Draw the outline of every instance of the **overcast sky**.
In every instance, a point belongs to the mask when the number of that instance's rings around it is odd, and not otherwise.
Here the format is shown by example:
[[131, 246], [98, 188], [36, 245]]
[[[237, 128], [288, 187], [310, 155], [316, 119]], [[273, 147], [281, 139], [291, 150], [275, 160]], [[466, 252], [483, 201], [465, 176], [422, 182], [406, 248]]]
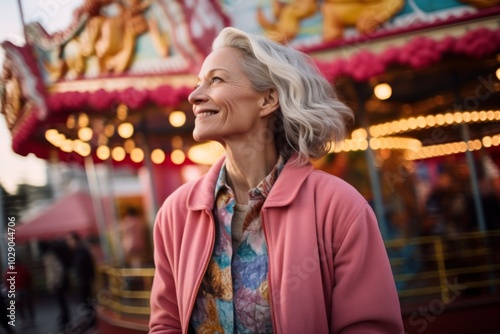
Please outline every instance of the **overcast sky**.
[[[23, 157], [12, 152], [11, 147], [11, 137], [6, 125], [3, 115], [0, 118], [0, 184], [8, 191], [12, 193], [16, 191], [17, 184], [26, 182], [35, 185], [43, 185], [46, 181], [44, 161], [38, 159], [33, 156]], [[83, 0], [21, 0], [25, 21], [30, 22], [36, 21], [41, 23], [44, 28], [50, 33], [61, 30], [68, 26], [71, 22], [73, 10], [83, 2]], [[1, 0], [0, 5], [0, 41], [8, 40], [18, 45], [24, 45], [21, 19], [19, 13], [18, 4], [18, 0]], [[4, 57], [2, 49], [0, 52], [0, 69]]]

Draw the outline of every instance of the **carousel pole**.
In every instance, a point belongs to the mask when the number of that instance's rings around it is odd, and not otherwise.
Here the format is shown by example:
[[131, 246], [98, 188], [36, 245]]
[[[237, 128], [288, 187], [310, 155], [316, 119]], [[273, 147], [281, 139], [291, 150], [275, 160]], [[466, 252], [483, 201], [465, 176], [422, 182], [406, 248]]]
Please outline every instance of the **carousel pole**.
[[[467, 149], [465, 153], [466, 157], [467, 164], [470, 171], [471, 181], [471, 185], [473, 196], [476, 218], [478, 223], [478, 227], [481, 232], [486, 232], [486, 226], [484, 212], [483, 207], [481, 201], [481, 194], [477, 176], [477, 170], [474, 162], [474, 158], [471, 150]], [[462, 122], [461, 126], [462, 138], [464, 142], [468, 143], [470, 140], [470, 136], [468, 124]]]
[[122, 266], [125, 262], [123, 249], [121, 245], [122, 235], [121, 236], [120, 226], [119, 222], [120, 220], [117, 208], [114, 200], [115, 196], [114, 192], [113, 179], [114, 171], [113, 166], [111, 162], [111, 157], [106, 160], [106, 166], [107, 180], [109, 191], [109, 196], [111, 200], [111, 207], [113, 220], [112, 225], [114, 232], [114, 248], [115, 254], [118, 260], [118, 265]]
[[[370, 180], [372, 188], [374, 195], [374, 210], [376, 214], [382, 236], [384, 240], [388, 240], [390, 236], [389, 235], [389, 230], [386, 219], [385, 214], [385, 210], [383, 202], [383, 197], [381, 187], [380, 177], [377, 168], [374, 163], [375, 159], [374, 153], [372, 149], [369, 144], [367, 148], [365, 151], [369, 169]], [[367, 139], [369, 143], [370, 139], [370, 135], [368, 133]], [[366, 129], [369, 128], [365, 125], [362, 126]]]
[[[467, 149], [465, 153], [467, 163], [470, 173], [471, 184], [471, 188], [475, 210], [476, 220], [477, 218], [478, 227], [481, 232], [486, 232], [486, 226], [484, 212], [483, 207], [481, 201], [481, 194], [478, 181], [478, 176], [475, 163], [473, 154], [471, 150]], [[460, 93], [459, 86], [458, 88], [459, 83], [458, 78], [452, 75], [451, 81], [455, 97], [456, 105], [461, 105]], [[466, 143], [468, 143], [470, 139], [469, 127], [467, 123], [463, 122], [461, 125], [461, 130], [462, 140]]]
[[[151, 198], [151, 202], [148, 223], [149, 221], [149, 227], [150, 231], [153, 231], [154, 223], [156, 215], [159, 209], [157, 191], [156, 184], [154, 179], [154, 175], [153, 164], [151, 158], [151, 151], [147, 140], [144, 140], [143, 147], [145, 158], [144, 160], [146, 168], [148, 172], [148, 180], [150, 184]], [[151, 236], [152, 236], [152, 233], [147, 233]]]
[[[144, 166], [146, 167], [148, 180], [150, 189], [151, 200], [151, 204], [149, 205], [148, 220], [148, 225], [149, 231], [153, 231], [154, 224], [157, 213], [159, 209], [158, 198], [158, 192], [154, 177], [154, 172], [153, 163], [151, 159], [151, 150], [149, 144], [149, 137], [147, 125], [145, 119], [142, 119], [140, 126], [142, 130], [141, 132], [142, 146], [144, 153]], [[152, 238], [152, 233], [149, 233], [151, 245], [153, 241]]]
[[25, 26], [25, 22], [24, 15], [22, 7], [21, 0], [17, 0], [18, 8], [21, 20], [22, 26], [23, 34], [25, 41], [26, 44], [28, 44], [28, 41]]
[[92, 156], [90, 155], [85, 157], [84, 161], [86, 173], [92, 200], [94, 210], [96, 217], [98, 228], [100, 241], [103, 252], [104, 263], [109, 263], [110, 255], [110, 249], [108, 240], [106, 237], [106, 223], [105, 219], [104, 208], [100, 194], [99, 183]]
[[[365, 154], [368, 166], [370, 181], [373, 194], [373, 201], [375, 214], [377, 218], [381, 234], [384, 240], [389, 240], [389, 228], [387, 223], [383, 201], [380, 178], [377, 167], [374, 165], [375, 158], [373, 150], [369, 144], [368, 145]], [[365, 103], [365, 99], [361, 87], [358, 87], [363, 83], [354, 83], [354, 85], [358, 99], [358, 114], [361, 121], [361, 125], [367, 132], [367, 141], [370, 142], [370, 135], [368, 129], [368, 123], [366, 118]]]

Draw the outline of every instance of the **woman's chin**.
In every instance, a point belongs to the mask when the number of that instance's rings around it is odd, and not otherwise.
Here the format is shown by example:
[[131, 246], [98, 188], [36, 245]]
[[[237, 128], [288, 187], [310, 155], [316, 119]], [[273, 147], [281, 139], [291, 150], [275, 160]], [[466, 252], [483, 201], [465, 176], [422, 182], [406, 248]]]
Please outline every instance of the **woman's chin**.
[[193, 132], [193, 139], [198, 142], [203, 142], [212, 140], [216, 140], [213, 138], [214, 137], [200, 131], [196, 131], [196, 128]]

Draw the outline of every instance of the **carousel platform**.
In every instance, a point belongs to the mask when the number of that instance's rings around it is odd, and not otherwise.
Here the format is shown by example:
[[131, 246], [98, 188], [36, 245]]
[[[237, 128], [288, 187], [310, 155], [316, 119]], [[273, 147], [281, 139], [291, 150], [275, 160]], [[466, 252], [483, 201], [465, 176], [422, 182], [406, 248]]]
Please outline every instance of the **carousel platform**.
[[107, 334], [144, 334], [149, 332], [147, 319], [139, 319], [132, 317], [125, 317], [120, 315], [115, 312], [103, 309], [98, 311], [97, 317], [98, 321], [97, 320], [98, 333]]
[[462, 297], [447, 305], [441, 304], [437, 300], [429, 302], [402, 306], [402, 313], [405, 329], [405, 333], [410, 334], [424, 333], [429, 334], [500, 334], [500, 293], [494, 296]]

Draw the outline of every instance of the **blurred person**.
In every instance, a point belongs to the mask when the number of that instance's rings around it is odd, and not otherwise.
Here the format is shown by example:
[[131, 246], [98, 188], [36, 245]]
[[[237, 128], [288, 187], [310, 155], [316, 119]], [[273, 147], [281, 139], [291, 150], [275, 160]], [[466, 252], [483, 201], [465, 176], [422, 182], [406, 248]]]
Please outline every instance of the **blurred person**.
[[224, 28], [214, 42], [212, 53], [206, 58], [200, 71], [197, 85], [189, 97], [196, 118], [193, 136], [196, 141], [216, 140], [223, 144], [226, 154], [201, 178], [182, 186], [167, 198], [157, 216], [154, 231], [154, 255], [156, 268], [151, 295], [150, 333], [352, 333], [403, 333], [400, 305], [387, 255], [373, 211], [367, 202], [354, 188], [335, 176], [313, 169], [308, 159], [321, 157], [329, 151], [330, 143], [342, 141], [346, 132], [346, 121], [352, 117], [352, 111], [338, 100], [332, 86], [319, 72], [309, 57], [293, 49], [233, 28]]
[[93, 256], [77, 232], [72, 232], [67, 236], [66, 241], [72, 253], [73, 260], [72, 265], [75, 274], [76, 284], [76, 289], [78, 294], [77, 315], [77, 320], [70, 326], [82, 331], [95, 325], [96, 320], [96, 316], [94, 308], [94, 301], [92, 295], [93, 284], [95, 277], [95, 265]]
[[466, 196], [457, 189], [453, 179], [449, 172], [443, 172], [438, 175], [436, 183], [430, 192], [425, 204], [426, 214], [437, 214], [440, 220], [437, 223], [434, 228], [435, 234], [456, 234], [467, 229], [468, 222], [467, 217], [467, 209]]
[[59, 310], [58, 325], [61, 330], [64, 329], [67, 324], [70, 320], [70, 315], [68, 303], [69, 280], [68, 271], [66, 260], [67, 251], [61, 243], [55, 242], [50, 243], [42, 243], [41, 245], [42, 260], [44, 265], [46, 281], [48, 290], [53, 293], [56, 298]]
[[120, 225], [121, 229], [122, 245], [124, 252], [127, 266], [134, 268], [141, 268], [142, 257], [146, 246], [146, 237], [144, 227], [144, 223], [137, 209], [133, 207], [128, 207], [125, 215], [122, 219]]
[[[478, 179], [478, 184], [481, 209], [482, 209], [484, 227], [487, 230], [493, 230], [500, 229], [500, 216], [498, 213], [498, 209], [500, 205], [500, 173], [499, 169], [493, 161], [488, 155], [484, 155], [481, 159], [481, 163], [477, 163], [476, 175]], [[480, 226], [477, 209], [475, 202], [475, 194], [470, 190], [467, 195], [467, 205], [469, 217], [469, 230], [473, 231], [480, 230], [483, 226]]]

